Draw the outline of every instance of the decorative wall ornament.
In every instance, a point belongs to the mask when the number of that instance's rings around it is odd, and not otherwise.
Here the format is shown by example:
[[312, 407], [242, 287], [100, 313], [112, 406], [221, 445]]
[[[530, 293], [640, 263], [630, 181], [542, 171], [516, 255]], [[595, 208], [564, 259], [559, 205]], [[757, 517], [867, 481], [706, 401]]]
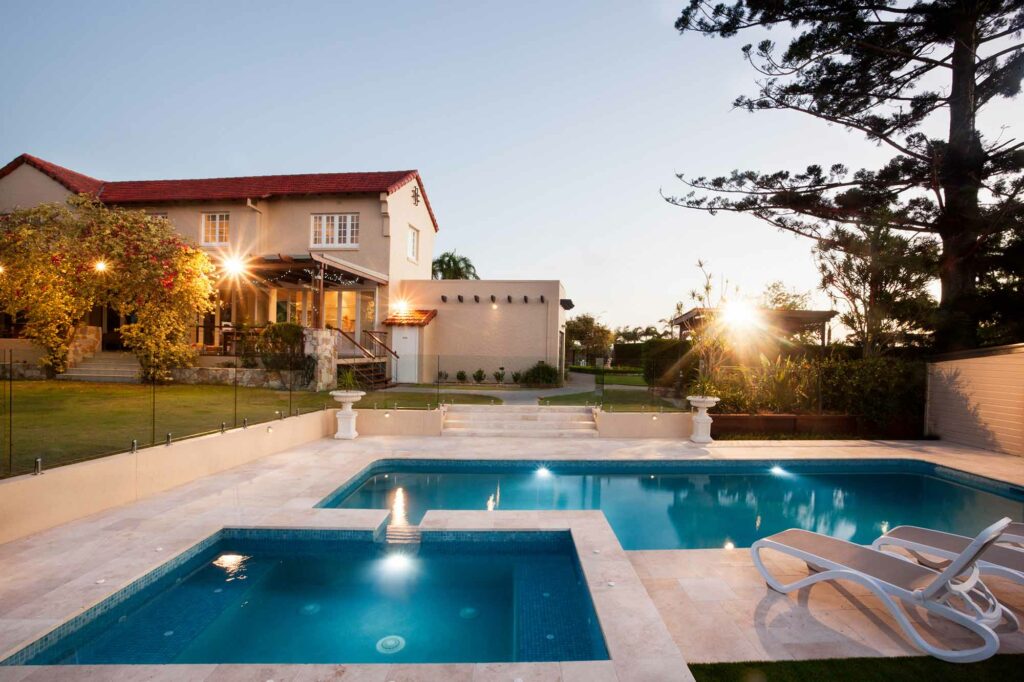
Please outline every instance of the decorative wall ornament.
[[411, 192], [412, 200], [414, 206], [418, 206], [420, 203], [420, 191], [418, 185], [414, 185]]

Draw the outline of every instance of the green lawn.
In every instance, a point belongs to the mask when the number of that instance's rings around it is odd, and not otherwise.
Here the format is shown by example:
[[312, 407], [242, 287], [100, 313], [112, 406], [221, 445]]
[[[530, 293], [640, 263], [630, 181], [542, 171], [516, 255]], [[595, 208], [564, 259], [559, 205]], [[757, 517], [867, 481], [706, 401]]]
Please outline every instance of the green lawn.
[[[242, 425], [244, 418], [251, 424], [268, 421], [299, 410], [304, 413], [336, 404], [327, 393], [294, 392], [238, 387], [236, 395], [234, 386], [194, 385], [149, 385], [45, 381], [20, 381], [13, 384], [13, 413], [8, 413], [7, 392], [3, 392], [0, 426], [0, 476], [31, 471], [36, 457], [42, 457], [46, 468], [129, 449], [134, 439], [142, 447], [163, 442], [168, 432], [176, 439], [220, 429], [222, 421], [229, 428]], [[384, 392], [368, 394], [357, 407], [382, 407], [421, 408], [437, 405], [437, 393]], [[458, 394], [442, 393], [440, 397], [445, 402], [490, 404], [494, 398], [459, 392]], [[8, 432], [8, 417], [13, 437]]]
[[586, 392], [562, 395], [539, 399], [540, 405], [595, 405], [603, 402], [604, 410], [615, 411], [640, 411], [644, 410], [685, 411], [678, 408], [668, 401], [644, 391], [607, 389], [603, 391]]
[[626, 386], [640, 386], [645, 387], [648, 385], [641, 374], [605, 374], [596, 376], [596, 381], [599, 386], [603, 382], [605, 386], [621, 385]]
[[990, 680], [1005, 680], [1017, 678], [1024, 663], [1024, 655], [999, 655], [985, 661], [971, 664], [955, 664], [943, 662], [931, 657], [829, 659], [808, 661], [785, 661], [764, 663], [690, 664], [690, 669], [698, 682], [799, 682], [823, 680], [830, 682], [902, 682], [908, 680], [934, 682], [959, 682], [968, 679], [978, 682]]

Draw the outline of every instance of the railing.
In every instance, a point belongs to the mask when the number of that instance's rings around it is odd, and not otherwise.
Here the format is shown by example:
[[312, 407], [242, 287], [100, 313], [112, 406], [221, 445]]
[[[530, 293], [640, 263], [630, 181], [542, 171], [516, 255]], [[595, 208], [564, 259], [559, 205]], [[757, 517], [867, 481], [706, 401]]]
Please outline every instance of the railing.
[[384, 355], [379, 351], [384, 351], [392, 356], [397, 360], [400, 356], [386, 343], [387, 332], [383, 331], [374, 331], [364, 330], [363, 335], [371, 340], [370, 345], [375, 349], [375, 355], [380, 356]]
[[335, 350], [337, 357], [344, 357], [348, 356], [347, 349], [343, 346], [346, 340], [350, 343], [367, 358], [370, 359], [377, 357], [375, 353], [357, 341], [355, 337], [349, 333], [342, 330], [334, 329], [340, 337], [335, 337]]

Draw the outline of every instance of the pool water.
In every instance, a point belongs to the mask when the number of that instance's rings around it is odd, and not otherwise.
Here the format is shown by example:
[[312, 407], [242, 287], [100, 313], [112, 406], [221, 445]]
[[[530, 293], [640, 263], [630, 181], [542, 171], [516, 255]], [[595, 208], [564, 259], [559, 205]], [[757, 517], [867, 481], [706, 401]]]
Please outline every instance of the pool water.
[[764, 462], [670, 463], [666, 462], [470, 463], [395, 460], [375, 466], [353, 484], [345, 486], [320, 504], [333, 507], [393, 509], [391, 522], [416, 524], [429, 509], [464, 510], [601, 509], [626, 550], [749, 547], [755, 540], [789, 528], [803, 528], [867, 545], [892, 526], [912, 524], [971, 536], [1003, 516], [1024, 520], [1024, 493], [1007, 485], [995, 491], [981, 489], [967, 476], [915, 461], [884, 461], [852, 464], [838, 461], [780, 465]]
[[27, 659], [30, 664], [300, 663], [400, 663], [531, 661], [607, 659], [607, 653], [568, 533], [460, 533], [439, 540], [427, 533], [418, 552], [403, 552], [374, 541], [292, 540], [265, 530], [259, 539], [244, 536], [222, 539], [142, 591], [75, 628]]

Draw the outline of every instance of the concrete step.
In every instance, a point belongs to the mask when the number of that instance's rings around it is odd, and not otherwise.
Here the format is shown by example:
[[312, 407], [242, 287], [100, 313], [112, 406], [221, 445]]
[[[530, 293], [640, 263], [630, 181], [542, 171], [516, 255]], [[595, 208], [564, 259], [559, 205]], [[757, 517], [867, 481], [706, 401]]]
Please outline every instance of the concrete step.
[[442, 431], [442, 437], [496, 437], [519, 438], [598, 438], [598, 433], [595, 427], [589, 430], [563, 429], [538, 429], [521, 431], [501, 429], [455, 428], [445, 427]]
[[595, 429], [595, 423], [593, 419], [588, 420], [542, 421], [504, 420], [495, 418], [483, 419], [464, 419], [447, 417], [444, 422], [444, 428], [498, 429], [524, 431], [560, 429]]
[[446, 414], [446, 419], [455, 419], [465, 421], [501, 421], [525, 423], [543, 423], [554, 424], [578, 421], [593, 421], [592, 413], [565, 412], [543, 413], [508, 412], [453, 412], [449, 410]]
[[123, 368], [105, 367], [83, 366], [78, 366], [67, 369], [66, 375], [76, 376], [84, 374], [95, 375], [124, 376], [130, 376], [134, 377], [139, 376], [140, 368]]
[[457, 404], [448, 406], [448, 412], [469, 413], [509, 413], [542, 414], [561, 413], [592, 414], [592, 407], [570, 406], [513, 405], [488, 405], [466, 404]]
[[71, 375], [66, 373], [55, 376], [57, 380], [68, 381], [98, 382], [111, 383], [139, 383], [139, 376], [135, 375], [85, 374], [87, 373]]
[[133, 362], [118, 360], [101, 360], [86, 359], [74, 366], [78, 367], [100, 367], [123, 368], [137, 368], [140, 366], [137, 361]]

